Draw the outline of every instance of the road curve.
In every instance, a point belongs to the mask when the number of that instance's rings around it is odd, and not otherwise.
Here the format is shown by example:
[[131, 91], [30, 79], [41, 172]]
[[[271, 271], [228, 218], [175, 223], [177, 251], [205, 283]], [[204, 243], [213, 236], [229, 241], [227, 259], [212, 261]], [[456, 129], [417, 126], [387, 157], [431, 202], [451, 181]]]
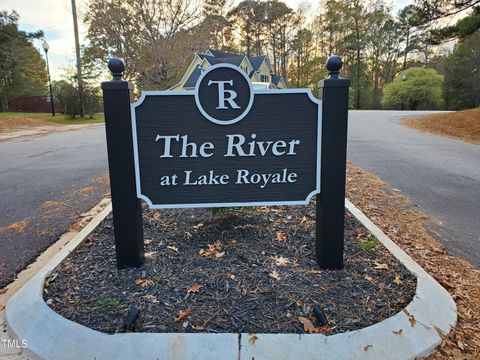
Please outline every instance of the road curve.
[[464, 258], [479, 270], [480, 266], [480, 146], [465, 143], [460, 141], [420, 132], [404, 126], [400, 124], [400, 119], [425, 113], [408, 111], [349, 111], [348, 159], [355, 165], [359, 166], [373, 173], [409, 197], [414, 205], [432, 218], [425, 224], [432, 235], [444, 245], [448, 251]]

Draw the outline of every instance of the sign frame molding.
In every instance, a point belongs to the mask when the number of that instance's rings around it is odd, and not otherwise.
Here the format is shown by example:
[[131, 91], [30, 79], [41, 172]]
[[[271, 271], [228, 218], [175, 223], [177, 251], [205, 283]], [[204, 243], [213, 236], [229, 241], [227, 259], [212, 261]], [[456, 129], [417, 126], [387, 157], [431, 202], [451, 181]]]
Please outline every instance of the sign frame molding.
[[[135, 109], [141, 105], [147, 96], [194, 96], [196, 103], [198, 86], [193, 90], [184, 90], [178, 91], [162, 90], [142, 91], [140, 98], [130, 105], [131, 109], [131, 121], [133, 142], [133, 146], [136, 190], [137, 197], [145, 201], [151, 209], [193, 208], [241, 207], [258, 206], [273, 206], [296, 205], [308, 205], [312, 197], [321, 193], [321, 159], [322, 137], [322, 123], [323, 101], [313, 96], [312, 91], [306, 88], [300, 89], [257, 90], [252, 89], [252, 105], [248, 110], [242, 119], [235, 122], [235, 123], [240, 121], [247, 116], [255, 100], [256, 95], [296, 94], [306, 94], [310, 100], [317, 105], [317, 135], [316, 188], [310, 192], [304, 200], [293, 201], [235, 202], [183, 204], [155, 204], [145, 195], [141, 191], [140, 176], [136, 122], [136, 116]], [[197, 103], [197, 107], [204, 120], [219, 126], [227, 126], [231, 124], [220, 124], [216, 123], [205, 117]]]

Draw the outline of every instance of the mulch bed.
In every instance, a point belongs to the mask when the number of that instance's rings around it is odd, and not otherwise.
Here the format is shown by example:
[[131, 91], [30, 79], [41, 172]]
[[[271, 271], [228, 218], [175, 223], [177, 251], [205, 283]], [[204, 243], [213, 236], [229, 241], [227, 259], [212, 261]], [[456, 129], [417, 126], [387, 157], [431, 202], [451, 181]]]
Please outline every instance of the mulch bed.
[[345, 239], [345, 269], [335, 271], [321, 271], [316, 263], [314, 254], [315, 212], [313, 203], [309, 206], [269, 207], [234, 209], [214, 215], [207, 209], [144, 210], [143, 215], [147, 254], [145, 265], [140, 269], [117, 270], [115, 264], [112, 218], [108, 217], [87, 240], [50, 276], [45, 285], [44, 298], [51, 307], [66, 318], [102, 332], [112, 333], [125, 331], [123, 322], [129, 309], [134, 305], [141, 311], [134, 331], [141, 332], [198, 332], [299, 333], [314, 332], [330, 334], [352, 331], [374, 324], [399, 312], [413, 299], [417, 280], [359, 223], [347, 212]]

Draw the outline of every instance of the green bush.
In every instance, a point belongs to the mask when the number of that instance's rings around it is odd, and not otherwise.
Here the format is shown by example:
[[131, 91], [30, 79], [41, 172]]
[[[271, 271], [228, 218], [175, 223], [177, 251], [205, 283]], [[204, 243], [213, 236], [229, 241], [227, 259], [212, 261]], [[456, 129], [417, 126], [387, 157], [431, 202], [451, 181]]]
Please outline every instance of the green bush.
[[402, 106], [411, 110], [424, 109], [440, 109], [443, 105], [442, 89], [443, 81], [443, 75], [440, 75], [436, 70], [423, 67], [412, 67], [398, 74], [393, 82], [386, 85], [383, 92], [382, 104], [386, 108], [399, 108]]

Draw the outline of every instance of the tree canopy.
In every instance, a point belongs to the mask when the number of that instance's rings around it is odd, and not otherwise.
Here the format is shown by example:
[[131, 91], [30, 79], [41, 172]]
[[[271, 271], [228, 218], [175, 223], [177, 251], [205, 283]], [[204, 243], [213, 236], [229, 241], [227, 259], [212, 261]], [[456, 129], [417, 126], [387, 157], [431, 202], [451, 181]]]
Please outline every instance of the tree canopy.
[[[454, 29], [434, 27], [440, 35], [435, 38], [433, 30], [433, 14], [446, 14], [457, 6], [444, 0], [437, 3], [421, 0], [407, 6], [395, 13], [383, 0], [327, 0], [317, 13], [306, 16], [307, 8], [292, 9], [280, 0], [244, 0], [237, 2], [217, 0], [90, 0], [84, 20], [88, 27], [89, 44], [84, 50], [85, 67], [105, 71], [105, 65], [111, 56], [122, 57], [126, 63], [125, 78], [134, 82], [139, 90], [168, 88], [178, 83], [188, 67], [195, 52], [201, 53], [210, 48], [223, 51], [252, 55], [267, 55], [275, 74], [282, 75], [290, 86], [317, 88], [317, 82], [326, 76], [325, 63], [330, 54], [340, 55], [344, 63], [342, 75], [351, 79], [350, 104], [351, 108], [383, 108], [382, 99], [385, 87], [397, 78], [399, 72], [414, 67], [432, 68], [445, 75], [446, 54], [449, 50], [436, 45], [456, 34], [461, 39], [474, 31], [476, 20], [469, 16], [461, 20]], [[472, 10], [472, 16], [478, 16], [471, 2], [463, 1], [463, 5]]]
[[473, 34], [467, 37], [456, 46], [452, 54], [447, 58], [445, 70], [445, 80], [444, 89], [446, 105], [448, 109], [465, 109], [480, 106], [480, 29]]
[[385, 106], [390, 108], [399, 107], [403, 105], [412, 110], [423, 109], [440, 108], [443, 103], [442, 93], [443, 75], [440, 75], [436, 70], [420, 67], [412, 67], [398, 74], [396, 78], [390, 83], [385, 86], [382, 102]]
[[47, 76], [45, 63], [42, 57], [32, 44], [32, 39], [43, 37], [43, 32], [39, 31], [32, 33], [27, 33], [18, 29], [19, 15], [15, 12], [0, 11], [0, 108], [3, 112], [7, 110], [10, 99], [17, 96], [40, 95], [46, 95]]

